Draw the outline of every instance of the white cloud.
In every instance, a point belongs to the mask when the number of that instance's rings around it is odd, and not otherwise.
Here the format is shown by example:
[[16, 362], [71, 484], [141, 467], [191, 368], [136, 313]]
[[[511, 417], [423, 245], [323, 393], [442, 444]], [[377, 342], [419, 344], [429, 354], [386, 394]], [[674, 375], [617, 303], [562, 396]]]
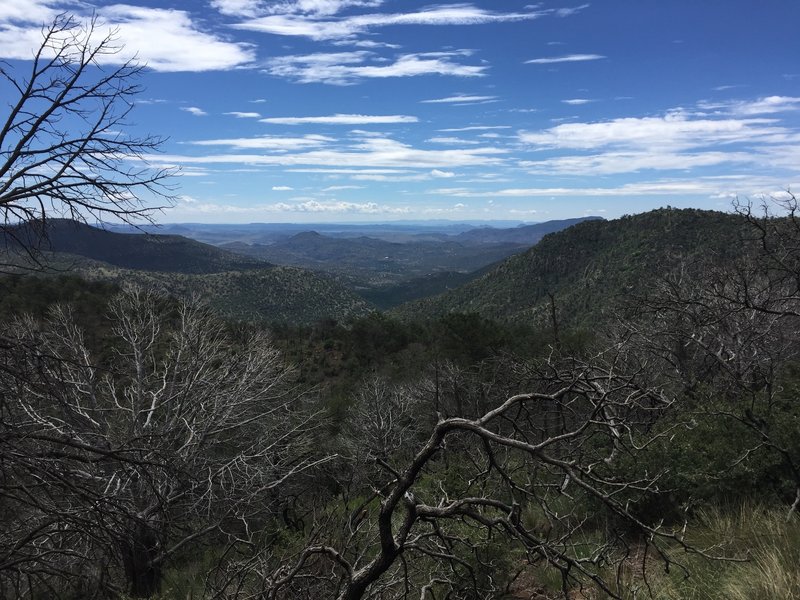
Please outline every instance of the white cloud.
[[328, 201], [321, 201], [310, 199], [300, 202], [281, 202], [277, 203], [243, 206], [204, 202], [192, 199], [192, 202], [185, 202], [165, 211], [169, 213], [192, 214], [205, 214], [246, 215], [250, 216], [263, 214], [301, 213], [324, 214], [384, 214], [391, 215], [408, 214], [412, 211], [407, 207], [397, 207], [368, 202], [369, 203], [357, 203], [334, 200]]
[[[772, 169], [781, 168], [797, 170], [797, 153], [793, 150], [800, 142], [800, 132], [784, 127], [774, 118], [735, 116], [731, 113], [711, 115], [674, 110], [662, 116], [631, 117], [591, 123], [565, 123], [537, 132], [520, 132], [518, 139], [535, 150], [576, 151], [572, 154], [522, 161], [518, 164], [530, 173], [540, 175], [607, 175], [653, 170], [689, 170], [718, 167], [722, 165], [745, 165]], [[770, 110], [775, 106], [793, 106], [790, 101], [782, 99], [766, 102], [738, 103], [730, 110], [740, 110], [743, 116], [754, 111]]]
[[0, 22], [38, 23], [39, 24], [51, 21], [55, 16], [61, 12], [61, 9], [52, 6], [62, 3], [58, 0], [4, 0], [0, 5]]
[[137, 55], [138, 59], [154, 70], [166, 72], [223, 70], [245, 65], [254, 61], [254, 48], [247, 44], [226, 41], [218, 36], [202, 32], [195, 26], [188, 12], [176, 10], [158, 9], [117, 4], [100, 9], [99, 15], [113, 27], [119, 29], [120, 39], [126, 50]]
[[410, 209], [406, 207], [392, 207], [371, 202], [363, 203], [358, 203], [334, 200], [329, 201], [308, 200], [304, 202], [292, 204], [282, 203], [261, 207], [262, 210], [282, 212], [313, 213], [344, 213], [367, 214], [406, 214], [410, 212]]
[[304, 15], [284, 14], [274, 14], [248, 20], [234, 25], [236, 28], [279, 35], [308, 37], [315, 40], [333, 40], [353, 37], [365, 33], [374, 28], [396, 25], [472, 25], [529, 20], [539, 18], [549, 13], [545, 11], [538, 11], [523, 13], [500, 13], [489, 11], [467, 4], [456, 4], [435, 6], [415, 12], [403, 13], [365, 14], [338, 19], [310, 18]]
[[595, 101], [591, 99], [579, 98], [575, 98], [573, 99], [568, 99], [562, 100], [562, 103], [570, 105], [584, 105]]
[[[95, 32], [95, 40], [98, 41], [113, 32], [121, 51], [96, 56], [99, 64], [119, 64], [132, 58], [154, 70], [165, 72], [222, 70], [248, 65], [254, 60], [255, 54], [252, 45], [228, 41], [219, 36], [199, 30], [187, 11], [144, 7], [122, 4], [115, 4], [95, 9], [100, 22]], [[0, 58], [28, 60], [42, 41], [40, 28], [43, 21], [48, 22], [58, 13], [66, 9], [63, 3], [37, 1], [22, 3], [18, 0], [4, 0], [0, 6]], [[75, 2], [66, 4], [78, 20], [88, 21], [92, 15], [87, 4]], [[31, 8], [23, 14], [19, 7]], [[58, 3], [58, 11], [49, 7]]]
[[714, 110], [737, 116], [749, 116], [765, 114], [771, 114], [796, 110], [800, 110], [800, 97], [774, 96], [770, 96], [748, 101], [736, 101], [712, 103], [713, 102], [699, 102], [698, 107], [704, 110]]
[[291, 55], [272, 58], [266, 63], [264, 71], [272, 75], [289, 79], [302, 83], [325, 83], [335, 85], [352, 85], [360, 79], [372, 79], [437, 75], [469, 77], [483, 76], [487, 67], [483, 65], [466, 65], [455, 62], [455, 58], [468, 56], [471, 52], [465, 51], [407, 54], [399, 56], [394, 62], [375, 64], [365, 64], [369, 60], [374, 60], [374, 55], [367, 51], [352, 51], [354, 52], [318, 53], [306, 55]]
[[342, 149], [322, 149], [293, 154], [217, 154], [202, 156], [153, 156], [154, 160], [179, 164], [227, 164], [262, 165], [294, 167], [306, 166], [351, 168], [449, 169], [457, 167], [499, 165], [504, 161], [499, 156], [506, 154], [506, 150], [490, 147], [476, 147], [433, 150], [419, 149], [388, 138], [367, 138], [350, 147]]
[[297, 168], [293, 169], [287, 169], [287, 172], [300, 173], [330, 174], [335, 176], [346, 175], [371, 174], [393, 174], [404, 173], [408, 171], [397, 169], [390, 169], [368, 168], [364, 169], [344, 168], [339, 169], [333, 168]]
[[319, 135], [310, 134], [305, 136], [296, 137], [261, 136], [249, 138], [216, 139], [204, 140], [200, 140], [189, 142], [190, 144], [200, 146], [228, 146], [238, 149], [253, 149], [279, 151], [288, 151], [320, 146], [335, 139]]
[[178, 107], [183, 111], [187, 112], [195, 116], [207, 116], [208, 114], [207, 112], [198, 107], [191, 106], [189, 107]]
[[467, 206], [462, 203], [457, 203], [452, 206], [446, 207], [429, 207], [422, 210], [423, 214], [430, 215], [440, 215], [447, 214], [458, 213], [464, 210]]
[[459, 197], [494, 198], [500, 197], [513, 198], [540, 197], [603, 197], [626, 196], [711, 196], [719, 194], [749, 196], [756, 196], [776, 187], [774, 181], [751, 181], [749, 177], [744, 180], [735, 177], [712, 177], [682, 180], [665, 180], [631, 183], [613, 187], [555, 187], [511, 188], [489, 191], [479, 191], [462, 188], [445, 188], [430, 190], [431, 194]]
[[438, 132], [461, 132], [472, 131], [493, 130], [506, 129], [510, 129], [513, 127], [504, 125], [502, 126], [470, 126], [455, 128], [439, 129]]
[[456, 95], [448, 97], [435, 99], [423, 100], [420, 103], [447, 104], [472, 104], [493, 102], [497, 101], [497, 96], [465, 95]]
[[221, 13], [228, 16], [253, 17], [261, 13], [263, 3], [264, 4], [262, 0], [211, 0], [210, 5]]
[[398, 49], [402, 47], [401, 45], [365, 39], [364, 40], [348, 38], [346, 39], [333, 41], [332, 44], [336, 46], [353, 46], [363, 48], [375, 49], [379, 48]]
[[326, 193], [337, 191], [363, 189], [363, 186], [351, 185], [336, 185], [330, 186], [325, 188], [320, 191]]
[[775, 125], [775, 121], [770, 119], [726, 119], [692, 118], [682, 111], [674, 111], [658, 117], [630, 117], [591, 123], [566, 123], [538, 132], [521, 132], [519, 137], [522, 142], [544, 148], [589, 150], [605, 147], [624, 147], [649, 150], [653, 148], [672, 151], [716, 144], [752, 141], [766, 136], [787, 133], [784, 129]]
[[525, 64], [552, 64], [576, 62], [580, 62], [600, 60], [607, 58], [603, 55], [595, 54], [569, 54], [571, 55], [566, 55], [551, 57], [543, 57], [525, 61]]
[[287, 186], [273, 186], [271, 191], [293, 191], [294, 189], [293, 187]]
[[384, 0], [288, 0], [268, 2], [261, 0], [211, 0], [211, 6], [216, 9], [223, 15], [250, 18], [266, 14], [294, 14], [333, 15], [348, 7], [376, 7], [381, 5]]
[[662, 152], [655, 148], [651, 151], [631, 152], [610, 152], [602, 154], [558, 157], [539, 161], [523, 161], [519, 164], [533, 174], [586, 175], [601, 175], [631, 173], [646, 170], [683, 170], [734, 163], [744, 164], [756, 162], [756, 156], [745, 152], [726, 152], [678, 153]]
[[228, 115], [238, 118], [261, 118], [261, 114], [257, 112], [248, 112], [231, 111], [223, 114]]
[[290, 125], [311, 124], [359, 125], [410, 123], [414, 123], [418, 122], [418, 118], [413, 116], [401, 115], [369, 115], [347, 114], [334, 114], [336, 115], [309, 117], [274, 117], [261, 119], [260, 122], [272, 124]]
[[396, 174], [381, 174], [371, 173], [357, 174], [352, 176], [353, 179], [361, 181], [386, 182], [409, 182], [428, 181], [434, 179], [445, 179], [454, 177], [455, 173], [451, 171], [444, 171], [440, 169], [433, 169], [428, 172], [416, 173], [412, 172], [408, 172]]
[[425, 140], [430, 143], [450, 145], [467, 145], [478, 144], [479, 142], [472, 140], [465, 140], [460, 138], [454, 137], [433, 137]]
[[571, 8], [563, 8], [555, 10], [555, 15], [559, 17], [568, 17], [578, 13], [584, 10], [590, 6], [588, 3]]

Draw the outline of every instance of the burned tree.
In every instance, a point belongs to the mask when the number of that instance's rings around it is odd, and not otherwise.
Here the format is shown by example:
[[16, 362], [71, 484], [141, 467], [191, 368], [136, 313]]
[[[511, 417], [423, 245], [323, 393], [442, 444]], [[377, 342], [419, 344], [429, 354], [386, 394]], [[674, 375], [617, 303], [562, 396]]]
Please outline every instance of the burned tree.
[[[338, 524], [330, 515], [311, 532], [308, 545], [280, 554], [269, 548], [260, 558], [242, 548], [242, 558], [212, 580], [219, 598], [336, 598], [343, 600], [414, 597], [503, 598], [517, 573], [544, 564], [559, 571], [565, 592], [575, 586], [594, 586], [613, 598], [626, 593], [623, 571], [635, 550], [647, 549], [666, 565], [676, 564], [670, 551], [686, 547], [680, 530], [640, 517], [635, 508], [640, 500], [657, 491], [664, 469], [648, 472], [636, 465], [636, 457], [645, 446], [670, 433], [653, 426], [663, 412], [670, 409], [673, 400], [649, 380], [650, 365], [627, 353], [624, 345], [584, 361], [554, 356], [524, 369], [525, 384], [538, 391], [515, 394], [480, 416], [439, 418], [410, 455], [407, 447], [394, 454], [384, 452], [386, 444], [376, 445], [373, 459], [380, 471], [350, 503], [344, 500]], [[404, 418], [398, 418], [398, 431], [407, 431]], [[407, 388], [394, 395], [409, 398]], [[380, 394], [385, 403], [394, 394]], [[395, 409], [408, 404], [394, 401]]]
[[[171, 202], [167, 180], [173, 174], [170, 169], [155, 168], [147, 163], [145, 156], [158, 149], [163, 140], [159, 137], [130, 135], [128, 117], [142, 88], [137, 82], [143, 66], [119, 56], [122, 50], [113, 33], [103, 34], [96, 19], [81, 24], [75, 17], [61, 15], [42, 30], [42, 41], [25, 67], [0, 62], [0, 93], [4, 99], [4, 113], [0, 115], [0, 233], [13, 233], [13, 226], [21, 222], [43, 223], [48, 217], [66, 217], [84, 221], [91, 219], [101, 221], [111, 218], [127, 222], [148, 217], [154, 210]], [[30, 248], [30, 240], [18, 240], [25, 248]]]
[[28, 597], [43, 593], [52, 596], [120, 591], [147, 598], [159, 589], [162, 568], [171, 557], [206, 540], [244, 539], [258, 528], [276, 507], [277, 489], [316, 461], [309, 439], [315, 417], [292, 383], [292, 373], [263, 333], [247, 333], [232, 339], [221, 322], [196, 302], [182, 302], [174, 309], [149, 291], [129, 290], [114, 301], [111, 314], [112, 336], [104, 357], [91, 348], [65, 308], [56, 308], [46, 324], [23, 318], [7, 326], [11, 347], [3, 352], [0, 379], [0, 506], [0, 597]]

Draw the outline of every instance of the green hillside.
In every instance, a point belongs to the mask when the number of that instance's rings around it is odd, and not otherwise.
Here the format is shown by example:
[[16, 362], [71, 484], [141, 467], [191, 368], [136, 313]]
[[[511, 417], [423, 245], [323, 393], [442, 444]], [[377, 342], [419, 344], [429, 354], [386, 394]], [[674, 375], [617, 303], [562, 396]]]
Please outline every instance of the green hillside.
[[309, 324], [325, 318], [343, 319], [369, 314], [373, 309], [366, 301], [332, 278], [302, 269], [290, 267], [272, 267], [242, 271], [226, 271], [215, 273], [170, 273], [120, 268], [106, 263], [72, 255], [47, 253], [46, 257], [54, 276], [70, 273], [92, 282], [103, 282], [120, 285], [135, 284], [153, 288], [176, 297], [198, 295], [223, 316], [236, 319], [298, 324]]
[[13, 250], [21, 245], [43, 251], [71, 254], [107, 263], [121, 268], [176, 273], [211, 273], [234, 270], [259, 269], [270, 265], [264, 261], [250, 257], [246, 257], [178, 235], [165, 235], [118, 233], [94, 227], [68, 219], [50, 219], [44, 229], [36, 225], [26, 224], [7, 230], [4, 247]]
[[[344, 319], [369, 313], [373, 308], [362, 298], [331, 277], [299, 268], [274, 266], [264, 261], [239, 255], [179, 236], [114, 233], [68, 220], [50, 220], [44, 232], [31, 226], [16, 227], [6, 238], [6, 256], [1, 262], [11, 266], [6, 270], [51, 277], [69, 273], [90, 281], [121, 285], [133, 283], [155, 288], [169, 295], [180, 297], [199, 295], [223, 316], [238, 319], [299, 324], [311, 323], [324, 318]], [[37, 264], [31, 264], [28, 254], [17, 252], [20, 242], [38, 249]]]
[[560, 321], [566, 325], [589, 326], [634, 293], [642, 294], [660, 277], [683, 261], [710, 260], [725, 261], [739, 252], [743, 221], [737, 216], [718, 212], [667, 208], [611, 221], [588, 221], [546, 236], [534, 248], [506, 260], [484, 275], [460, 287], [437, 296], [406, 304], [395, 310], [402, 317], [425, 315], [431, 317], [450, 312], [475, 312], [489, 318], [542, 324], [550, 320], [550, 293], [554, 296]]

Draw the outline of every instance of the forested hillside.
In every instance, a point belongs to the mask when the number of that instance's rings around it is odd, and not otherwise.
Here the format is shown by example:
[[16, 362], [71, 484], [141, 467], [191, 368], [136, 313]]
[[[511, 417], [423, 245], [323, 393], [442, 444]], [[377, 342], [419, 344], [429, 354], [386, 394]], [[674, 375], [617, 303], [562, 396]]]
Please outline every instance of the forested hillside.
[[716, 212], [668, 208], [610, 221], [589, 221], [544, 237], [541, 242], [529, 250], [506, 260], [475, 280], [443, 294], [398, 308], [397, 314], [410, 317], [442, 315], [451, 312], [475, 312], [489, 318], [525, 322], [545, 326], [551, 319], [551, 302], [555, 303], [560, 321], [566, 326], [592, 327], [613, 317], [613, 311], [633, 297], [644, 294], [674, 268], [690, 268], [698, 262], [726, 264], [747, 250], [743, 237], [750, 235], [741, 216]]
[[[107, 282], [121, 286], [137, 284], [177, 297], [195, 297], [202, 298], [220, 314], [229, 318], [271, 322], [311, 323], [324, 318], [345, 319], [366, 314], [373, 309], [367, 302], [331, 277], [298, 268], [274, 266], [264, 261], [249, 258], [179, 236], [171, 236], [115, 233], [71, 221], [54, 220], [43, 231], [27, 226], [6, 231], [6, 251], [0, 263], [8, 264], [8, 271], [54, 277], [66, 273], [77, 274], [90, 281]], [[32, 249], [34, 253], [19, 252], [20, 248]]]
[[268, 267], [268, 263], [229, 252], [177, 235], [133, 234], [117, 233], [68, 219], [50, 219], [44, 227], [37, 224], [29, 224], [6, 229], [0, 242], [0, 247], [12, 251], [23, 248], [80, 256], [123, 268], [163, 272], [192, 273], [206, 273], [263, 268]]
[[[755, 597], [792, 599], [800, 529], [796, 515], [800, 486], [796, 402], [800, 325], [797, 319], [797, 222], [781, 218], [664, 209], [615, 221], [586, 223], [547, 237], [536, 248], [451, 293], [458, 298], [478, 290], [474, 306], [510, 290], [537, 298], [546, 314], [550, 292], [558, 302], [558, 329], [546, 319], [528, 319], [522, 301], [496, 317], [454, 312], [405, 314], [403, 319], [336, 305], [331, 289], [300, 286], [291, 268], [196, 274], [125, 270], [96, 263], [80, 277], [15, 275], [2, 278], [4, 430], [4, 515], [0, 590], [5, 598], [47, 588], [65, 599], [90, 588], [98, 597], [209, 598], [245, 598], [262, 589], [279, 598], [379, 598], [426, 586], [456, 598], [557, 598], [583, 591], [598, 597], [628, 598], [646, 552], [654, 553], [646, 567], [663, 600]], [[342, 320], [318, 318], [320, 303], [347, 316]], [[757, 528], [769, 528], [772, 538], [751, 544]], [[29, 493], [38, 480], [55, 494]], [[102, 576], [89, 567], [105, 560]], [[206, 303], [191, 296], [202, 288]]]

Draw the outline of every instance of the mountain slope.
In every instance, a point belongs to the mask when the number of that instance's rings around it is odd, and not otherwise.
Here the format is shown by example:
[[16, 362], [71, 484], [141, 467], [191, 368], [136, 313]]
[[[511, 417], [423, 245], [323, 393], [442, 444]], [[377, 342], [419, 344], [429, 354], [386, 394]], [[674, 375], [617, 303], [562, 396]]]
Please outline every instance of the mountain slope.
[[402, 316], [434, 316], [452, 312], [474, 312], [496, 319], [544, 324], [549, 320], [549, 294], [553, 294], [558, 309], [559, 319], [563, 324], [591, 327], [594, 321], [610, 311], [632, 293], [642, 293], [659, 278], [683, 261], [715, 258], [721, 262], [738, 255], [744, 223], [739, 216], [710, 211], [662, 209], [612, 221], [589, 221], [544, 237], [540, 243], [524, 253], [511, 257], [483, 276], [444, 294], [401, 306], [395, 311]]
[[455, 236], [455, 241], [464, 244], [491, 244], [510, 243], [531, 246], [536, 244], [547, 234], [557, 232], [582, 222], [594, 220], [603, 220], [602, 217], [594, 216], [585, 217], [562, 220], [554, 220], [512, 228], [498, 228], [486, 227], [473, 229]]
[[341, 320], [369, 313], [372, 309], [368, 302], [331, 277], [299, 268], [277, 267], [263, 261], [241, 256], [179, 236], [170, 236], [113, 233], [71, 221], [56, 220], [49, 222], [45, 235], [31, 226], [21, 226], [12, 230], [13, 237], [6, 237], [7, 252], [0, 262], [23, 273], [31, 274], [31, 266], [27, 254], [19, 252], [20, 244], [39, 244], [41, 264], [47, 269], [34, 265], [33, 274], [45, 276], [73, 273], [86, 280], [125, 284], [137, 284], [157, 289], [174, 296], [198, 295], [224, 316], [239, 319], [308, 324], [326, 318]]
[[374, 310], [367, 302], [331, 278], [323, 276], [301, 269], [289, 267], [272, 267], [267, 269], [200, 274], [164, 273], [123, 269], [104, 270], [100, 269], [89, 269], [80, 271], [87, 279], [121, 283], [135, 283], [156, 289], [173, 296], [186, 297], [195, 294], [205, 299], [214, 310], [227, 317], [240, 320], [298, 324], [310, 324], [326, 318], [345, 320], [351, 317], [363, 316]]
[[12, 249], [21, 245], [57, 253], [66, 253], [104, 262], [122, 268], [178, 273], [213, 273], [234, 270], [256, 269], [268, 267], [269, 263], [250, 257], [246, 257], [177, 235], [128, 234], [109, 231], [66, 219], [50, 219], [44, 230], [37, 226], [26, 224], [13, 228], [6, 236], [6, 246]]
[[225, 249], [278, 264], [297, 266], [348, 275], [367, 282], [381, 284], [424, 276], [430, 273], [446, 271], [470, 272], [507, 257], [526, 248], [518, 243], [502, 243], [491, 245], [463, 244], [453, 241], [422, 241], [398, 243], [368, 237], [336, 238], [310, 231], [300, 233], [271, 245], [233, 243], [224, 245]]

